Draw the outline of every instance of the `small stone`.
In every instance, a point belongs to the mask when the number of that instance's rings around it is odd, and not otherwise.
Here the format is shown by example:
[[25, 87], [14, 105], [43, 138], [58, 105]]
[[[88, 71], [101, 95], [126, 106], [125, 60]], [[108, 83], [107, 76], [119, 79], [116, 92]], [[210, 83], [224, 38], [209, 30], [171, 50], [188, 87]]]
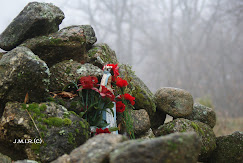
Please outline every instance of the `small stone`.
[[95, 44], [88, 52], [88, 60], [87, 62], [99, 67], [100, 68], [102, 69], [105, 64], [116, 64], [118, 63], [115, 51], [112, 50], [107, 44], [103, 43], [98, 43], [100, 44]]
[[139, 135], [142, 135], [149, 130], [150, 126], [150, 121], [149, 116], [146, 110], [145, 109], [141, 109], [139, 110], [132, 110], [131, 113], [131, 117], [133, 121], [133, 124], [135, 136], [137, 138], [141, 136]]
[[35, 36], [45, 35], [54, 32], [58, 31], [59, 27], [59, 25], [62, 21], [64, 18], [64, 13], [57, 7], [50, 3], [49, 3], [30, 2], [32, 3], [29, 3], [9, 25], [0, 36], [0, 48], [4, 49], [5, 50], [10, 50], [21, 44], [24, 41], [30, 38], [37, 37]]
[[191, 114], [193, 109], [193, 99], [192, 95], [188, 92], [182, 89], [177, 88], [165, 87], [164, 88], [160, 88], [155, 94], [155, 96], [157, 107], [159, 110], [163, 111], [168, 114], [175, 118], [184, 117]]
[[204, 123], [208, 125], [212, 128], [215, 126], [216, 122], [216, 114], [213, 110], [213, 109], [197, 103], [195, 103], [193, 107], [192, 115], [191, 113], [190, 115], [185, 117], [187, 119], [192, 120], [196, 120]]
[[3, 163], [12, 163], [11, 158], [10, 158], [7, 156], [0, 153], [0, 162]]

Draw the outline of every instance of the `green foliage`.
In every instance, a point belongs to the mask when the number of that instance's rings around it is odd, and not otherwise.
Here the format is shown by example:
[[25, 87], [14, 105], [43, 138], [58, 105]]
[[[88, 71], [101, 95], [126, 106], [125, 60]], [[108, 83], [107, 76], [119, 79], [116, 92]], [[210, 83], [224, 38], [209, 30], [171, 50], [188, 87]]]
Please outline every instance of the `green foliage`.
[[212, 103], [212, 98], [211, 97], [207, 95], [208, 96], [204, 96], [200, 98], [197, 98], [196, 101], [197, 102], [202, 105], [206, 106], [210, 108], [214, 108], [213, 101]]
[[47, 123], [49, 125], [59, 127], [63, 125], [63, 119], [62, 119], [58, 117], [50, 117], [47, 119], [43, 120], [43, 122]]

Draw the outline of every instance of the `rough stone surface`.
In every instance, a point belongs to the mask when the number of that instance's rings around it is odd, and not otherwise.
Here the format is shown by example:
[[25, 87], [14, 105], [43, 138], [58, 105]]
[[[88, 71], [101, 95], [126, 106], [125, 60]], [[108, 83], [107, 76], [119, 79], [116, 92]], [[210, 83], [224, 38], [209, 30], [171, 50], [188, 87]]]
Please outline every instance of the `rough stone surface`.
[[208, 162], [211, 163], [242, 163], [243, 161], [243, 132], [242, 132], [237, 131], [230, 135], [217, 137], [216, 141], [217, 147], [211, 156]]
[[196, 120], [204, 123], [208, 125], [212, 128], [215, 126], [216, 122], [216, 114], [213, 110], [213, 109], [197, 103], [195, 103], [193, 107], [192, 115], [191, 113], [190, 115], [185, 117], [187, 119], [192, 120]]
[[9, 25], [5, 30], [0, 36], [0, 48], [4, 49], [5, 50], [10, 50], [14, 48], [20, 44], [27, 39], [42, 35], [45, 35], [54, 32], [58, 31], [59, 27], [59, 25], [62, 21], [64, 18], [64, 13], [57, 7], [50, 3], [49, 3], [30, 2], [32, 3], [29, 3]]
[[29, 48], [37, 55], [46, 62], [49, 67], [50, 67], [55, 64], [62, 61], [72, 59], [85, 64], [88, 59], [88, 57], [87, 52], [96, 41], [95, 33], [93, 29], [90, 25], [78, 25], [74, 26], [71, 26], [64, 28], [59, 31], [55, 33], [50, 34], [46, 36], [41, 36], [30, 39], [26, 41], [22, 44], [20, 44]]
[[156, 94], [155, 92], [155, 96], [157, 107], [158, 109], [163, 111], [175, 118], [182, 117], [184, 117], [191, 114], [193, 109], [193, 99], [192, 95], [188, 92], [182, 89], [168, 87], [164, 87], [157, 90]]
[[130, 66], [126, 65], [119, 65], [119, 68], [120, 76], [124, 79], [129, 83], [128, 87], [130, 91], [129, 93], [134, 97], [135, 97], [135, 106], [134, 104], [135, 109], [145, 109], [148, 113], [150, 117], [155, 114], [156, 110], [156, 108], [153, 94], [149, 89], [143, 82], [140, 78], [138, 78], [132, 70]]
[[88, 140], [86, 143], [72, 151], [70, 154], [71, 155], [64, 155], [51, 163], [62, 163], [66, 162], [67, 163], [71, 162], [96, 163], [101, 163], [108, 162], [109, 158], [109, 153], [120, 143], [126, 140], [127, 140], [127, 138], [121, 135], [107, 134], [100, 134]]
[[88, 52], [88, 62], [92, 64], [101, 68], [106, 64], [116, 64], [118, 63], [115, 51], [112, 50], [107, 44], [103, 43], [98, 43], [100, 44], [95, 44]]
[[131, 115], [132, 121], [133, 119], [133, 124], [135, 136], [136, 138], [139, 137], [149, 130], [150, 126], [150, 121], [149, 116], [146, 110], [142, 109], [138, 110], [132, 110]]
[[7, 156], [0, 153], [0, 162], [3, 163], [12, 163], [11, 158], [10, 158]]
[[49, 87], [50, 91], [60, 91], [69, 84], [73, 82], [76, 82], [80, 77], [85, 76], [96, 76], [97, 78], [101, 78], [103, 74], [103, 71], [98, 67], [88, 63], [82, 64], [72, 60], [67, 60], [69, 61], [64, 61], [56, 64], [50, 68], [51, 75], [50, 80], [50, 85]]
[[[7, 103], [2, 117], [0, 121], [0, 143], [6, 146], [5, 150], [14, 151], [14, 155], [18, 160], [25, 159], [35, 160], [43, 162], [49, 162], [57, 158], [65, 153], [69, 153], [76, 147], [84, 143], [90, 136], [89, 131], [89, 126], [87, 122], [74, 113], [67, 111], [67, 109], [60, 105], [53, 103], [43, 103], [39, 104], [35, 103], [30, 104], [12, 103]], [[19, 139], [28, 140], [32, 140], [32, 143], [12, 143]], [[35, 139], [39, 139], [40, 138], [42, 139], [42, 143], [34, 143]], [[33, 119], [32, 121], [26, 110], [27, 109]], [[39, 131], [39, 133], [34, 125], [33, 121], [34, 121]]]
[[115, 147], [115, 148], [110, 154], [110, 163], [156, 163], [160, 162], [187, 163], [196, 163], [197, 161], [198, 155], [200, 151], [200, 142], [198, 136], [194, 133], [190, 132], [188, 133], [179, 133], [171, 134], [167, 136], [164, 136], [157, 138], [146, 140], [140, 141], [142, 140], [133, 140], [124, 142]]
[[141, 139], [148, 139], [155, 138], [155, 136], [151, 128], [147, 131], [147, 132], [139, 137]]
[[199, 157], [199, 161], [203, 161], [207, 160], [207, 159], [215, 149], [216, 147], [216, 137], [211, 127], [201, 122], [195, 121], [191, 121], [186, 119], [180, 118], [177, 119], [166, 123], [158, 128], [155, 133], [155, 136], [158, 136], [165, 135], [177, 132], [188, 132], [192, 131], [197, 133], [202, 143], [201, 150]]
[[19, 160], [17, 161], [13, 162], [15, 163], [39, 163], [37, 161], [31, 160]]
[[43, 101], [48, 93], [48, 89], [50, 74], [49, 69], [44, 61], [43, 61], [30, 50], [25, 47], [17, 47], [6, 54], [1, 58], [0, 63], [0, 99], [7, 101], [16, 101], [23, 102], [27, 93], [28, 93], [30, 101]]

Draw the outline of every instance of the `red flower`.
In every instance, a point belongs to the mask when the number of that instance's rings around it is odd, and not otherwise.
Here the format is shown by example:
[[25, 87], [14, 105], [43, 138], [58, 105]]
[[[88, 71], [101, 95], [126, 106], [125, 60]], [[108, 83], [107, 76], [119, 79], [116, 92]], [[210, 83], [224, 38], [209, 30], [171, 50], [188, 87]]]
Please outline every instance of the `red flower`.
[[135, 101], [135, 97], [134, 97], [127, 93], [125, 93], [125, 94], [121, 96], [125, 97], [123, 98], [130, 101], [131, 105], [134, 105], [135, 103], [134, 99]]
[[116, 81], [116, 85], [119, 87], [124, 87], [128, 85], [127, 81], [122, 79], [123, 78], [118, 77]]
[[116, 101], [116, 111], [121, 113], [125, 111], [125, 104], [121, 102], [123, 101], [118, 101], [117, 103]]
[[86, 77], [81, 77], [79, 80], [79, 82], [82, 87], [81, 89], [95, 89], [92, 87], [97, 86], [98, 80], [96, 77], [92, 76], [93, 77], [89, 76], [84, 76]]
[[110, 90], [105, 87], [106, 86], [101, 85], [102, 88], [100, 94], [102, 97], [107, 97], [111, 99], [111, 101], [114, 101], [115, 97], [114, 95]]
[[96, 128], [96, 132], [95, 135], [97, 135], [103, 133], [111, 133], [108, 128], [105, 128], [104, 130], [101, 128]]
[[111, 66], [112, 67], [113, 75], [114, 73], [112, 80], [115, 81], [117, 77], [118, 75], [119, 77], [119, 72], [118, 68], [119, 70], [118, 64], [108, 64], [105, 66]]

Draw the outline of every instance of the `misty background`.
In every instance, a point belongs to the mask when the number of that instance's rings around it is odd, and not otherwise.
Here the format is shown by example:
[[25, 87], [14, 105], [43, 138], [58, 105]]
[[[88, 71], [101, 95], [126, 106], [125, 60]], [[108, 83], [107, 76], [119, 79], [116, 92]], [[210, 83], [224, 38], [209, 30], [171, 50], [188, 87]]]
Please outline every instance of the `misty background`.
[[[243, 7], [243, 0], [35, 0], [39, 2], [49, 2], [61, 8], [65, 15], [65, 18], [61, 24], [60, 29], [67, 26], [89, 24], [94, 28], [98, 41], [107, 43], [116, 53], [120, 63], [126, 63], [132, 65], [136, 75], [140, 77], [154, 94], [159, 87], [175, 87], [187, 90], [193, 95], [195, 101], [197, 99], [211, 101], [217, 113], [235, 117], [243, 116]], [[1, 0], [0, 3], [1, 8], [0, 13], [1, 17], [0, 22], [0, 34], [19, 13], [30, 0], [11, 0], [5, 1]]]

